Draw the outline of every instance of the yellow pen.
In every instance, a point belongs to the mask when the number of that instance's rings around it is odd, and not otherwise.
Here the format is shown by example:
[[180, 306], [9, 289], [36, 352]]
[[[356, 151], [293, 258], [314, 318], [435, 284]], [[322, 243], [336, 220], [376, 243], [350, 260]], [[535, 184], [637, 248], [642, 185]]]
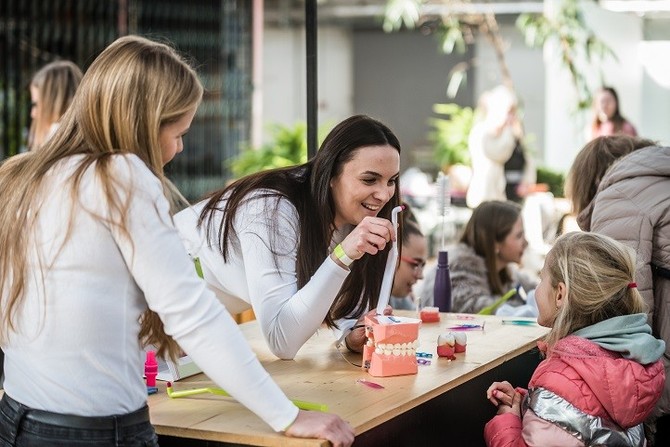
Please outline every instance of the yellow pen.
[[[220, 388], [210, 387], [199, 388], [177, 391], [172, 390], [172, 382], [167, 382], [167, 386], [166, 390], [169, 397], [174, 398], [186, 397], [194, 395], [207, 393], [229, 397], [232, 397], [226, 391]], [[291, 400], [297, 407], [304, 410], [326, 412], [328, 411], [328, 406], [324, 404], [315, 403], [298, 400]]]

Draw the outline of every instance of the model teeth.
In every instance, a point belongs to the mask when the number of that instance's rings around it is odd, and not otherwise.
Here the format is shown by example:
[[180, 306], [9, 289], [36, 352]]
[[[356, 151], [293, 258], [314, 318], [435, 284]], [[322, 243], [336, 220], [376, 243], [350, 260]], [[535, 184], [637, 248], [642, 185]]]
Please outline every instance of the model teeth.
[[416, 351], [419, 346], [419, 341], [415, 340], [411, 342], [402, 343], [388, 344], [383, 343], [373, 344], [371, 340], [368, 340], [367, 346], [375, 346], [375, 353], [381, 355], [408, 356], [412, 356], [416, 355]]

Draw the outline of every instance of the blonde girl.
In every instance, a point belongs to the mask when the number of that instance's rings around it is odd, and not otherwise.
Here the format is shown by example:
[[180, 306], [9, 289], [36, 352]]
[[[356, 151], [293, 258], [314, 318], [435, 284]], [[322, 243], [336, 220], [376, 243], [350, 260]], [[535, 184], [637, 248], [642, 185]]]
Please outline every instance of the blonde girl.
[[58, 122], [71, 103], [77, 88], [83, 76], [82, 72], [77, 65], [70, 61], [55, 61], [44, 66], [34, 74], [29, 87], [31, 99], [31, 124], [28, 142], [29, 149], [37, 148], [43, 144], [46, 139], [54, 133], [58, 126]]
[[174, 356], [180, 346], [216, 382], [276, 430], [293, 436], [326, 438], [336, 445], [349, 445], [353, 440], [352, 429], [337, 416], [298, 411], [262, 368], [227, 311], [199, 279], [173, 225], [166, 196], [170, 186], [163, 176], [163, 166], [183, 149], [182, 137], [188, 130], [204, 91], [194, 71], [169, 46], [129, 35], [111, 43], [90, 66], [59, 128], [40, 150], [12, 157], [0, 169], [0, 247], [0, 291], [1, 345], [5, 352], [5, 393], [0, 404], [0, 445], [67, 445], [77, 439], [77, 446], [107, 445], [115, 441], [117, 446], [157, 445], [156, 435], [149, 421], [143, 372], [143, 345], [157, 345], [159, 353]]
[[622, 244], [608, 237], [592, 233], [569, 233], [558, 239], [547, 257], [535, 295], [539, 309], [538, 324], [552, 328], [546, 338], [547, 357], [534, 372], [527, 390], [513, 388], [509, 382], [494, 382], [487, 391], [487, 398], [498, 407], [498, 414], [485, 426], [485, 438], [489, 446], [515, 446], [538, 445], [582, 446], [593, 445], [644, 446], [643, 421], [653, 410], [663, 388], [665, 375], [662, 358], [666, 344], [652, 335], [647, 321], [646, 308], [634, 281], [635, 263], [632, 251]]

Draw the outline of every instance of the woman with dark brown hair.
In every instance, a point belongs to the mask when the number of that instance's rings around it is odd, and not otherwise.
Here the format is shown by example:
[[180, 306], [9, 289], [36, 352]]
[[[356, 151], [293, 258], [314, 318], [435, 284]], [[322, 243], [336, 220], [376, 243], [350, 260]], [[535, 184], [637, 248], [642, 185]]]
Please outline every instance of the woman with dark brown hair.
[[261, 172], [244, 177], [214, 193], [207, 199], [177, 214], [174, 219], [189, 252], [199, 260], [204, 278], [232, 314], [253, 308], [269, 347], [280, 358], [291, 359], [323, 323], [338, 329], [337, 333], [351, 350], [361, 351], [365, 333], [362, 327], [349, 331], [360, 317], [377, 305], [388, 252], [387, 243], [396, 239], [396, 230], [390, 222], [392, 208], [399, 205], [399, 185], [400, 143], [390, 129], [379, 121], [363, 115], [355, 115], [341, 122], [329, 133], [315, 156], [305, 164]]
[[637, 132], [635, 128], [627, 119], [623, 117], [620, 111], [619, 99], [615, 88], [605, 86], [598, 90], [595, 95], [593, 101], [593, 118], [590, 130], [589, 139], [596, 138], [600, 136], [607, 136], [621, 134], [632, 136], [637, 136]]
[[[487, 201], [481, 203], [473, 212], [465, 228], [459, 243], [449, 248], [449, 267], [452, 285], [452, 312], [476, 313], [491, 305], [500, 297], [523, 281], [522, 286], [526, 291], [535, 288], [535, 282], [529, 277], [523, 275], [512, 265], [519, 264], [528, 244], [525, 237], [520, 205], [510, 201]], [[421, 297], [423, 305], [432, 305], [435, 269], [426, 274]], [[511, 305], [520, 305], [525, 304], [520, 297], [515, 297], [507, 302]]]
[[598, 137], [585, 145], [576, 157], [567, 176], [565, 186], [566, 195], [572, 203], [572, 211], [577, 217], [578, 225], [583, 229], [588, 228], [591, 217], [593, 201], [601, 181], [606, 172], [615, 161], [639, 149], [655, 145], [654, 141], [641, 138], [620, 135], [618, 136]]

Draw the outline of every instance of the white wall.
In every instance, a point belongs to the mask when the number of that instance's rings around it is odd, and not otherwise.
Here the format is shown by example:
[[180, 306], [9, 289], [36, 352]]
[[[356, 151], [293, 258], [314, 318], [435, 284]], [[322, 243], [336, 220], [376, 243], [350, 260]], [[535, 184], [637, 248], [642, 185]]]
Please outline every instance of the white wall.
[[670, 19], [644, 20], [644, 41], [640, 43], [638, 51], [638, 59], [643, 69], [643, 85], [640, 116], [638, 129], [642, 135], [658, 141], [662, 144], [670, 144], [670, 128], [668, 124], [670, 117]]
[[[268, 141], [270, 137], [267, 131], [268, 124], [280, 123], [286, 125], [291, 125], [298, 121], [306, 121], [306, 94], [305, 35], [303, 29], [275, 28], [266, 27], [264, 31], [263, 82], [263, 121], [264, 125], [263, 140]], [[326, 123], [333, 124], [350, 115], [352, 110], [352, 82], [353, 72], [352, 63], [351, 36], [347, 28], [319, 27], [318, 32], [317, 65], [318, 121], [320, 125]]]

